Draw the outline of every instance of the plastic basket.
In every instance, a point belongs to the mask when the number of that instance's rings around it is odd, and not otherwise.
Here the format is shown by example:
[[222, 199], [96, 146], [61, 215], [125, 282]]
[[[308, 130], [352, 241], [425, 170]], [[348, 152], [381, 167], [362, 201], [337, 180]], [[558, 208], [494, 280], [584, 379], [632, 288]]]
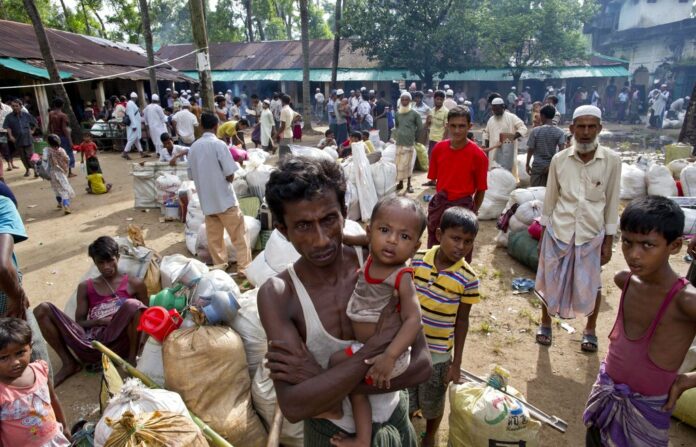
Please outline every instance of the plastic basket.
[[257, 251], [261, 251], [265, 249], [266, 244], [268, 241], [272, 233], [272, 230], [262, 230], [258, 236], [256, 244], [254, 248]]
[[251, 197], [246, 197], [238, 199], [240, 209], [244, 215], [250, 217], [257, 218], [261, 204], [261, 203], [258, 197], [253, 196]]

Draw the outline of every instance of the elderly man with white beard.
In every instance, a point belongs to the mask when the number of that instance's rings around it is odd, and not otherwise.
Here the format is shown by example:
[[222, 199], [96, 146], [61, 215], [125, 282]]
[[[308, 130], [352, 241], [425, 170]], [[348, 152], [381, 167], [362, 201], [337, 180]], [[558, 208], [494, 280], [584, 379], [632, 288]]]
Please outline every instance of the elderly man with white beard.
[[549, 174], [541, 222], [544, 229], [540, 244], [539, 263], [536, 279], [536, 293], [543, 301], [541, 322], [536, 335], [536, 342], [549, 347], [552, 342], [551, 315], [566, 319], [586, 315], [587, 321], [581, 343], [581, 349], [586, 352], [596, 352], [598, 345], [595, 329], [601, 298], [601, 267], [611, 260], [613, 238], [617, 230], [621, 165], [621, 161], [617, 153], [598, 144], [597, 138], [602, 128], [600, 108], [587, 105], [575, 109], [570, 130], [574, 137], [574, 145], [559, 152], [553, 157], [549, 169]]

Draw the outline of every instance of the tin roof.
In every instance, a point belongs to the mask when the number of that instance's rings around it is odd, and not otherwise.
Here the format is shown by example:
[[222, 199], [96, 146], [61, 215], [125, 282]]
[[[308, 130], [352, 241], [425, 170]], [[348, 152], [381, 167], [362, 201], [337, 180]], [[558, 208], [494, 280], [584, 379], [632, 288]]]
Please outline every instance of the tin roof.
[[[148, 80], [148, 74], [146, 70], [124, 75], [120, 73], [147, 67], [147, 60], [144, 50], [136, 45], [117, 43], [105, 39], [46, 28], [46, 31], [53, 55], [59, 70], [71, 73], [73, 78], [84, 79], [100, 76], [111, 76], [135, 80]], [[34, 67], [45, 70], [45, 66], [32, 25], [23, 23], [0, 20], [0, 57], [12, 58], [20, 60]], [[186, 81], [190, 79], [166, 66], [156, 68], [158, 79]], [[30, 68], [21, 72], [35, 76]]]

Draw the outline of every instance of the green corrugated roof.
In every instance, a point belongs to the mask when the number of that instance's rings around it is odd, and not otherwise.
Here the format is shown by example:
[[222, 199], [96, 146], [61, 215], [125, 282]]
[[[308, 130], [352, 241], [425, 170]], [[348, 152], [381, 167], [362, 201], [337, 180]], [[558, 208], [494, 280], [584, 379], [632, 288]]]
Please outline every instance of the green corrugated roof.
[[[14, 58], [0, 58], [0, 65], [11, 70], [23, 73], [28, 75], [45, 79], [51, 79], [46, 69], [39, 68]], [[59, 71], [61, 79], [71, 78], [72, 74], [68, 72]]]
[[[530, 70], [523, 73], [522, 79], [559, 79], [605, 77], [626, 77], [630, 75], [626, 67], [620, 66], [591, 66], [589, 67], [562, 67]], [[302, 69], [285, 69], [281, 70], [212, 71], [213, 81], [222, 82], [249, 81], [287, 81], [302, 82]], [[339, 81], [365, 81], [386, 82], [406, 79], [411, 80], [418, 79], [417, 75], [406, 70], [391, 69], [387, 70], [371, 69], [339, 69], [337, 76]], [[452, 81], [512, 81], [513, 77], [509, 69], [473, 69], [460, 72], [449, 73], [441, 80]], [[310, 74], [310, 80], [316, 82], [331, 82], [331, 69], [311, 69]], [[183, 71], [183, 73], [197, 80], [199, 74], [195, 71]]]

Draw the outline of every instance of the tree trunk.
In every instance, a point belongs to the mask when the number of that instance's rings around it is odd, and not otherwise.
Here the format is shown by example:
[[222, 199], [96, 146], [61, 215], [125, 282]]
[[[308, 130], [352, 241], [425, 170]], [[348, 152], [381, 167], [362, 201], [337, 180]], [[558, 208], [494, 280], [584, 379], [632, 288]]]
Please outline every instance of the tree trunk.
[[61, 81], [58, 69], [53, 56], [46, 32], [34, 0], [23, 0], [26, 11], [33, 25], [39, 47], [50, 78], [50, 82], [56, 84], [54, 88], [56, 96], [60, 97], [64, 102], [72, 131], [72, 135], [73, 142], [77, 142], [81, 140], [82, 136], [82, 132], [80, 124], [74, 112], [65, 87]]
[[311, 132], [312, 128], [311, 120], [313, 116], [310, 93], [310, 78], [309, 55], [309, 31], [308, 8], [308, 0], [299, 0], [300, 8], [301, 36], [303, 63], [303, 71], [302, 94], [304, 125], [303, 130]]
[[197, 55], [199, 80], [201, 87], [201, 96], [204, 111], [214, 113], [214, 96], [212, 79], [210, 69], [210, 61], [208, 47], [208, 41], [204, 11], [203, 0], [189, 0], [189, 5], [191, 12], [192, 33], [194, 42], [199, 51]]
[[92, 11], [96, 17], [100, 24], [100, 34], [102, 38], [107, 38], [107, 33], [104, 22], [97, 10], [95, 8], [91, 7]]
[[689, 144], [696, 148], [696, 84], [695, 84], [690, 98], [689, 106], [687, 110], [681, 131], [678, 140], [680, 142]]
[[155, 64], [154, 60], [153, 39], [149, 14], [149, 9], [147, 0], [139, 0], [142, 19], [141, 21], [142, 29], [145, 39], [145, 44], [147, 55], [148, 64], [151, 68], [148, 69], [150, 88], [150, 94], [158, 94], [158, 90], [156, 76], [156, 71], [154, 67], [151, 67]]
[[[71, 32], [73, 31], [70, 26], [69, 19], [70, 13], [68, 9], [65, 4], [64, 0], [60, 0], [61, 7], [63, 11], [64, 17], [64, 25], [66, 30]], [[7, 17], [4, 18], [7, 19]]]
[[83, 0], [81, 0], [80, 3], [82, 7], [85, 22], [86, 30], [86, 34], [88, 35], [92, 35], [91, 30], [89, 23], [89, 18], [88, 16], [86, 7]]
[[265, 41], [266, 39], [265, 35], [265, 31], [259, 18], [256, 18], [257, 25], [257, 29], [259, 33], [259, 37], [261, 41]]
[[340, 45], [340, 30], [342, 10], [342, 0], [336, 0], [335, 13], [335, 18], [333, 52], [332, 62], [331, 83], [331, 88], [336, 90], [337, 84], [337, 72], [339, 59]]
[[252, 13], [252, 0], [245, 0], [246, 18], [246, 26], [247, 36], [249, 43], [254, 41]]

